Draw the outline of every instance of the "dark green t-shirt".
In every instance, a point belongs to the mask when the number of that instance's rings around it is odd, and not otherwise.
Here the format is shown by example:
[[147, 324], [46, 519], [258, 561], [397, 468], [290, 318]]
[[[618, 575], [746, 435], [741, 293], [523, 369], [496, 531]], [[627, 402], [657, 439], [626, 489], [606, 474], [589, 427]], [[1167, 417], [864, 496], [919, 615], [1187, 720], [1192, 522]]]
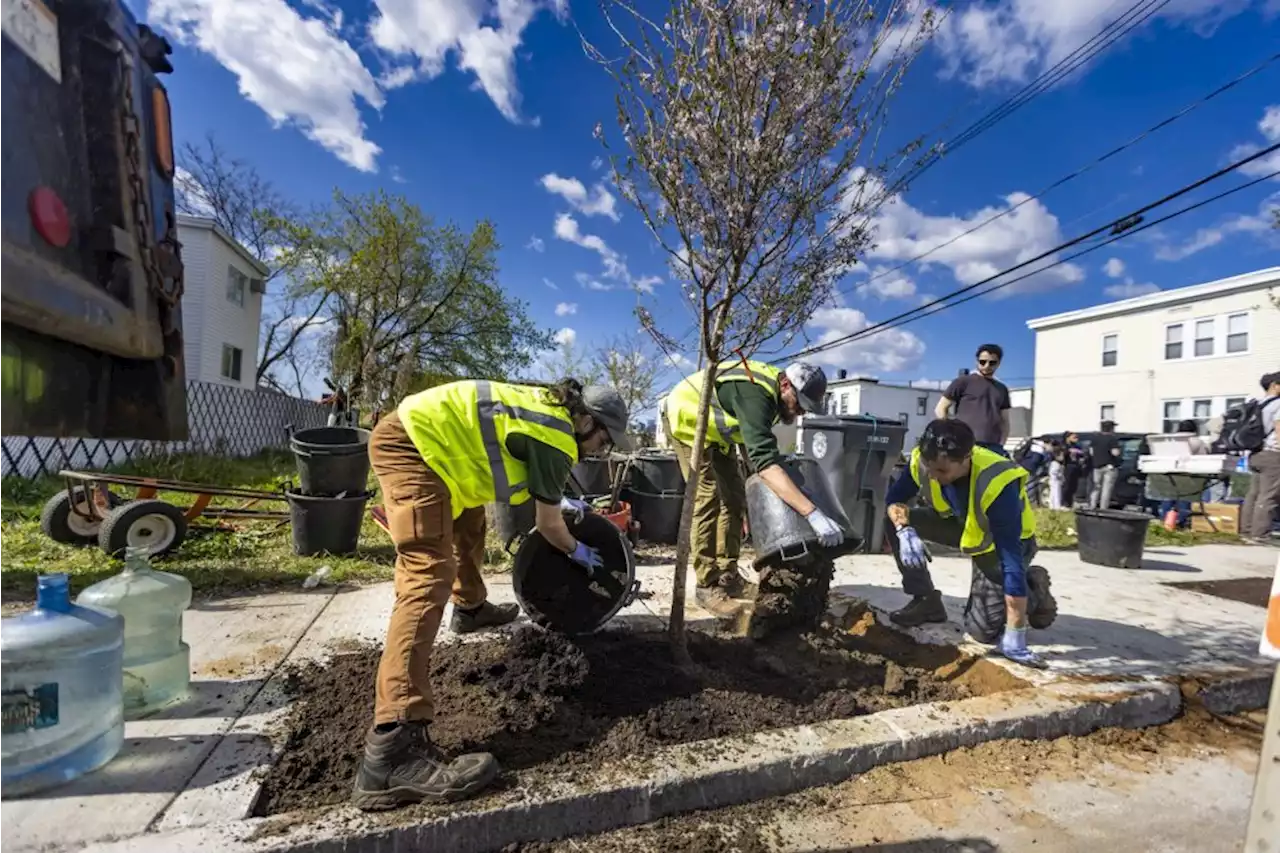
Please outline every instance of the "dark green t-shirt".
[[534, 498], [546, 503], [559, 503], [574, 463], [567, 454], [549, 445], [519, 433], [507, 435], [506, 444], [508, 452], [526, 465], [528, 472], [528, 490]]
[[748, 457], [755, 471], [759, 472], [773, 464], [782, 462], [782, 457], [772, 428], [780, 413], [778, 402], [763, 385], [745, 381], [728, 381], [717, 386], [717, 398], [726, 412], [738, 420]]

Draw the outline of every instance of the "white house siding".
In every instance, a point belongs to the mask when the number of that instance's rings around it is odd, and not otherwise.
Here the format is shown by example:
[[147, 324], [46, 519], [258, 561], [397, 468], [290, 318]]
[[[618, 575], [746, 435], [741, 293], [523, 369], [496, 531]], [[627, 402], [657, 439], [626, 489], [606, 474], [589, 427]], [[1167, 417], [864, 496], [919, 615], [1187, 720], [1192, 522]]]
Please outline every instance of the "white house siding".
[[[1167, 292], [1027, 323], [1036, 331], [1034, 430], [1037, 434], [1094, 429], [1107, 413], [1123, 432], [1160, 432], [1167, 403], [1178, 403], [1177, 419], [1221, 415], [1230, 402], [1258, 395], [1260, 375], [1280, 368], [1280, 312], [1269, 302], [1268, 289], [1280, 285], [1280, 268]], [[1243, 353], [1226, 353], [1227, 316], [1246, 314], [1249, 344]], [[1213, 319], [1213, 355], [1194, 356], [1196, 321]], [[1182, 359], [1165, 359], [1166, 327], [1182, 323]], [[1103, 341], [1107, 335], [1116, 335], [1115, 365], [1103, 367]], [[1102, 314], [1072, 320], [1072, 314]], [[1207, 411], [1196, 412], [1197, 402]]]
[[182, 258], [184, 266], [184, 294], [182, 299], [185, 373], [188, 382], [206, 379], [207, 364], [203, 355], [207, 282], [209, 278], [209, 250], [212, 231], [203, 229], [188, 228], [179, 224], [179, 239], [182, 245]]
[[878, 383], [862, 380], [831, 381], [828, 387], [827, 410], [829, 414], [870, 415], [880, 418], [905, 421], [907, 428], [904, 444], [906, 448], [913, 447], [925, 425], [933, 418], [933, 411], [941, 397], [941, 390]]
[[[257, 360], [259, 331], [262, 307], [262, 295], [247, 291], [243, 308], [227, 297], [228, 270], [232, 266], [249, 279], [258, 279], [262, 277], [237, 251], [212, 231], [212, 245], [207, 307], [205, 315], [207, 324], [203, 339], [203, 358], [207, 368], [204, 380], [255, 388], [255, 371]], [[223, 344], [238, 347], [242, 352], [241, 373], [239, 383], [222, 376]]]

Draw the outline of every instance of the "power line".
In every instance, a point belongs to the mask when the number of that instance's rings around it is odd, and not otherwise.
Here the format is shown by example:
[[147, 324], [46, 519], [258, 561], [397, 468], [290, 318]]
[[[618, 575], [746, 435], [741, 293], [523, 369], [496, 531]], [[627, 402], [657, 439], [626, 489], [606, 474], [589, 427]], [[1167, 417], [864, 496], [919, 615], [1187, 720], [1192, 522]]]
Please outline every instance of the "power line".
[[1004, 119], [1090, 60], [1143, 23], [1171, 1], [1169, 0], [1139, 0], [1092, 37], [1038, 76], [1016, 93], [946, 142], [935, 152], [894, 183], [887, 195], [891, 195], [908, 183], [918, 178], [945, 155], [954, 151]]
[[896, 272], [933, 254], [999, 219], [1011, 214], [1023, 206], [1046, 195], [1050, 192], [1076, 178], [1173, 123], [1258, 73], [1280, 57], [1277, 53], [1197, 100], [1185, 105], [1182, 109], [1072, 172], [1058, 179], [1036, 193], [1003, 210], [949, 239], [895, 266], [877, 273], [856, 286], [865, 285]]
[[[1072, 239], [998, 273], [944, 295], [925, 304], [838, 339], [805, 349], [788, 357], [792, 359], [823, 351], [866, 336], [881, 329], [898, 325], [899, 321], [946, 303], [953, 298], [973, 291], [998, 279], [1043, 260], [1061, 251], [1083, 243], [1107, 231], [1116, 239], [1129, 233], [1136, 233], [1149, 227], [1154, 223], [1138, 226], [1144, 214], [1246, 165], [1270, 154], [1280, 148], [1280, 142], [1258, 151], [1107, 224]], [[1061, 259], [1001, 285], [1005, 286], [1063, 263], [1068, 259]], [[1174, 215], [1179, 215], [1221, 197], [1217, 196], [1180, 211]], [[1111, 238], [1090, 248], [1089, 252], [1115, 241]], [[1260, 182], [1254, 181], [1223, 194], [1223, 196]], [[1161, 223], [1172, 217], [1166, 217], [1156, 221]]]

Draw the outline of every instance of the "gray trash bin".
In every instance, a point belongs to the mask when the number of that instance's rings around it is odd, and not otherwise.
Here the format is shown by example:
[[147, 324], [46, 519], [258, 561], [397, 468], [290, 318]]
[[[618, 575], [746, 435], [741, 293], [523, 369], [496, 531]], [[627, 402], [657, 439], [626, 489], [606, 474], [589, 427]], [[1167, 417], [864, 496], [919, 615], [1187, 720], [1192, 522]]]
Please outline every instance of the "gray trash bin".
[[868, 415], [806, 415], [797, 420], [796, 453], [818, 462], [846, 513], [854, 531], [863, 541], [864, 550], [879, 554], [883, 543], [885, 506], [884, 499], [888, 483], [902, 451], [907, 427], [898, 421], [878, 418]]

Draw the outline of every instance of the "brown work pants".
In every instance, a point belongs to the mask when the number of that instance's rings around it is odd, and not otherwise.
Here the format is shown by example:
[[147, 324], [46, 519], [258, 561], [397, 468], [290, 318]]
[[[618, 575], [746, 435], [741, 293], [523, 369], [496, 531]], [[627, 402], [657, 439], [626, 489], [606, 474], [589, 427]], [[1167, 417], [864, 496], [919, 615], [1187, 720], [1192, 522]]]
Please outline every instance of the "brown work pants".
[[[736, 456], [714, 445], [708, 445], [704, 450], [699, 471], [694, 503], [691, 536], [691, 547], [698, 587], [715, 586], [723, 575], [736, 573], [740, 555], [745, 507], [745, 486]], [[692, 447], [673, 438], [671, 442], [686, 480], [692, 477]], [[672, 435], [668, 423], [666, 435]]]
[[391, 536], [397, 552], [394, 580], [395, 601], [377, 675], [375, 724], [432, 719], [433, 706], [429, 682], [430, 653], [450, 594], [455, 606], [474, 607], [484, 603], [487, 593], [480, 568], [483, 563], [486, 521], [483, 507], [465, 509], [456, 520], [452, 516], [450, 492], [443, 481], [424, 461], [395, 412], [385, 415], [373, 429], [369, 447], [370, 462], [379, 482]]

